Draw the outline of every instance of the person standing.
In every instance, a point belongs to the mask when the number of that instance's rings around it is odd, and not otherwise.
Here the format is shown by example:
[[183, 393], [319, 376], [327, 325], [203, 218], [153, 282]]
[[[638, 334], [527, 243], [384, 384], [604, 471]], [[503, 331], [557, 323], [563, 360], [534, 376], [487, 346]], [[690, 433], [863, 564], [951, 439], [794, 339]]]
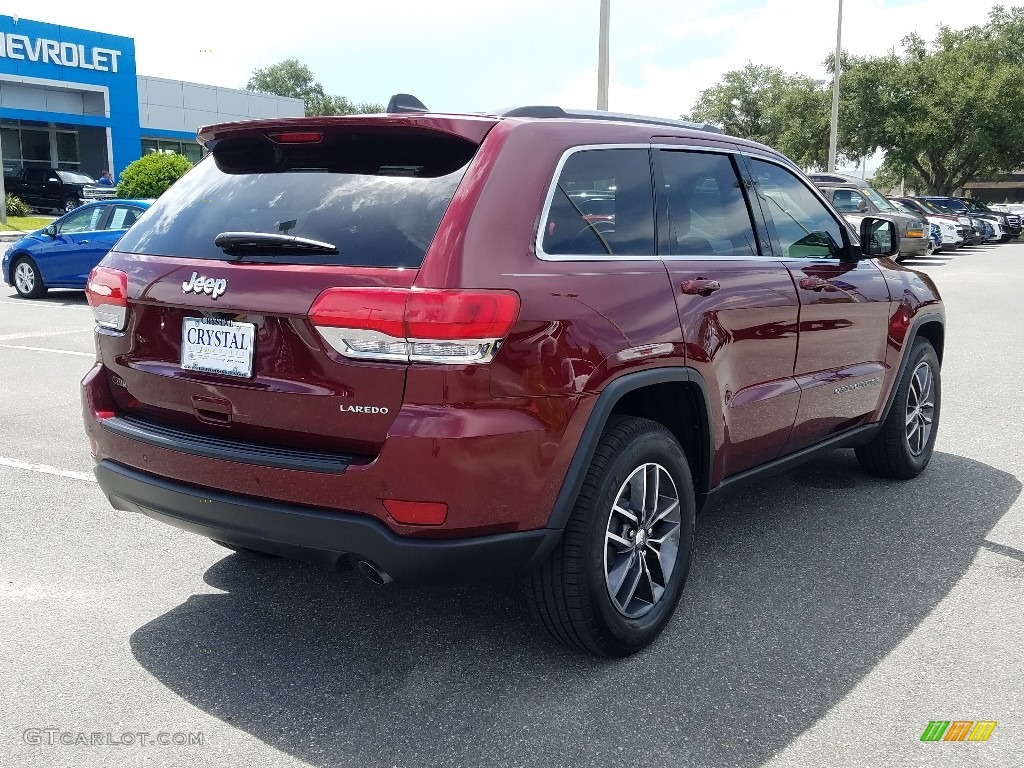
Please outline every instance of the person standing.
[[97, 181], [97, 185], [106, 186], [115, 186], [112, 176], [109, 170], [103, 170], [101, 174], [101, 178]]

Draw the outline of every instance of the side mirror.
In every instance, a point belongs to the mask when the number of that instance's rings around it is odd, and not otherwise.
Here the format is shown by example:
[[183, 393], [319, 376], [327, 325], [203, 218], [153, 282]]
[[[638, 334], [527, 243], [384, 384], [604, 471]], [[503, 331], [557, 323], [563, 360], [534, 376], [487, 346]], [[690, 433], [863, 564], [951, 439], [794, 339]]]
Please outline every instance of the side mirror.
[[860, 245], [863, 256], [868, 258], [891, 257], [898, 255], [900, 248], [900, 234], [897, 225], [888, 219], [865, 217], [860, 224]]
[[57, 234], [57, 229], [55, 224], [50, 224], [43, 230], [47, 235], [55, 239]]

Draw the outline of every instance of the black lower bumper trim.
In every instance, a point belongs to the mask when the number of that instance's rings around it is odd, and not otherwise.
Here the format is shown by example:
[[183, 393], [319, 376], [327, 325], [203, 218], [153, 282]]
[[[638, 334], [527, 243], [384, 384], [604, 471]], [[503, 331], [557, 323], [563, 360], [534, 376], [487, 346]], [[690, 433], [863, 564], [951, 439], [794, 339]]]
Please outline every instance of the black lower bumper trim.
[[519, 577], [540, 564], [560, 538], [562, 531], [549, 529], [448, 540], [427, 540], [396, 536], [381, 523], [366, 516], [301, 507], [206, 490], [160, 478], [105, 459], [95, 469], [99, 484], [115, 509], [142, 513], [164, 523], [219, 541], [334, 568], [349, 558], [370, 560], [397, 582], [449, 582], [510, 580]]

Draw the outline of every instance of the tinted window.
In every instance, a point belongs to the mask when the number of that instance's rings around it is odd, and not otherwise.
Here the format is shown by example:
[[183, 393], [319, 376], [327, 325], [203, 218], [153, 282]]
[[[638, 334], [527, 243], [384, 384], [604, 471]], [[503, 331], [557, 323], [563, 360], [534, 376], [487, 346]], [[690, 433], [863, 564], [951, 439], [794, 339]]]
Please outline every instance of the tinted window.
[[764, 214], [773, 226], [784, 257], [793, 258], [825, 258], [837, 255], [844, 243], [842, 228], [821, 202], [795, 174], [774, 164], [754, 159], [751, 163], [756, 182], [755, 188]]
[[73, 213], [69, 215], [60, 223], [59, 230], [60, 234], [71, 234], [83, 232], [95, 231], [104, 212], [103, 206], [94, 206]]
[[[647, 149], [601, 149], [579, 151], [569, 156], [560, 173], [545, 223], [542, 244], [544, 252], [555, 255], [618, 256], [654, 256], [654, 208], [649, 156]], [[603, 200], [601, 213], [589, 213], [580, 203], [590, 197]]]
[[320, 143], [276, 145], [263, 138], [228, 139], [217, 144], [211, 154], [177, 182], [150, 208], [147, 216], [118, 242], [117, 250], [144, 254], [220, 259], [226, 255], [213, 241], [222, 232], [252, 232], [289, 235], [330, 243], [340, 251], [336, 255], [267, 249], [246, 257], [248, 261], [399, 267], [419, 267], [477, 145], [452, 136], [407, 132], [343, 133], [327, 136]]
[[856, 213], [862, 210], [867, 211], [868, 209], [867, 204], [863, 197], [856, 191], [848, 189], [837, 189], [833, 191], [832, 202], [839, 211]]
[[757, 255], [758, 250], [748, 207], [732, 160], [727, 155], [671, 150], [659, 150], [658, 155], [662, 171], [670, 224], [669, 253], [675, 255], [725, 255], [746, 256]]
[[68, 184], [92, 184], [96, 181], [91, 177], [85, 174], [77, 172], [62, 170], [58, 170], [56, 173], [62, 182]]
[[132, 225], [142, 213], [143, 211], [135, 207], [123, 206], [116, 206], [113, 211], [105, 229], [112, 230], [126, 229]]

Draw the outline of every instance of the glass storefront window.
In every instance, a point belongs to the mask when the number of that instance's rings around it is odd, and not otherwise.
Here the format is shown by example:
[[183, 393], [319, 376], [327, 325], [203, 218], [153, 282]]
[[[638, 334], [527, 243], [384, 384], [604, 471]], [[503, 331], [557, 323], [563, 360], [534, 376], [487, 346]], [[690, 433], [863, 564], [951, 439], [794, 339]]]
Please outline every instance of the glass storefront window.
[[153, 139], [142, 139], [142, 155], [156, 152], [181, 154], [194, 164], [198, 162], [202, 159], [202, 149], [197, 142], [187, 141], [183, 142], [171, 140]]

